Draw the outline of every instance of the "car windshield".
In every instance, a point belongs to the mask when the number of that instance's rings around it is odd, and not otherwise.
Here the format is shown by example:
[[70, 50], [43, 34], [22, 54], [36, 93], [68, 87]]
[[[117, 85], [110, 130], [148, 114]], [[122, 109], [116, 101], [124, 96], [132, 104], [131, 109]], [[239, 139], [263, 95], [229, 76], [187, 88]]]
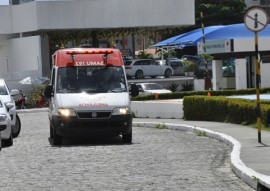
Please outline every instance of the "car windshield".
[[90, 66], [76, 67], [64, 67], [58, 69], [57, 80], [57, 85], [56, 89], [57, 93], [81, 93], [79, 92], [91, 93], [122, 92], [126, 92], [127, 90], [124, 74], [122, 67], [116, 66]]
[[8, 95], [8, 92], [4, 83], [0, 83], [0, 95]]
[[164, 89], [164, 88], [157, 84], [144, 84], [145, 91], [146, 90], [153, 90]]

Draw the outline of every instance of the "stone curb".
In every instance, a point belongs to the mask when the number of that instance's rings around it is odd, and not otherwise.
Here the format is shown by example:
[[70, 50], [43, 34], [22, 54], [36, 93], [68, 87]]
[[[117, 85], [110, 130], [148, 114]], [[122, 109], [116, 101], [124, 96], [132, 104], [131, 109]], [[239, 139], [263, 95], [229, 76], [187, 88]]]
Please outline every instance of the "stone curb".
[[[171, 130], [178, 130], [191, 132], [197, 134], [203, 132], [205, 133], [205, 136], [219, 140], [225, 143], [232, 148], [231, 157], [231, 168], [236, 175], [242, 180], [250, 186], [256, 190], [257, 190], [258, 184], [264, 185], [265, 187], [270, 188], [270, 176], [268, 176], [258, 173], [252, 169], [247, 167], [242, 161], [240, 158], [241, 149], [241, 145], [239, 141], [228, 135], [221, 133], [216, 132], [203, 128], [199, 127], [180, 124], [168, 123], [162, 123], [167, 128]], [[133, 125], [139, 127], [155, 127], [156, 125], [160, 125], [161, 123], [151, 122], [133, 122]]]

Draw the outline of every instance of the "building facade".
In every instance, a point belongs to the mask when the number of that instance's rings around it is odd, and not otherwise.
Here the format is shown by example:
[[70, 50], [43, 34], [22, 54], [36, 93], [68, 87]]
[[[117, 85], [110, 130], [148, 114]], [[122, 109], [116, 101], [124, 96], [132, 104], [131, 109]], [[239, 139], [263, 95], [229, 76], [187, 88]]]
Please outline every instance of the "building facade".
[[[100, 47], [107, 46], [108, 41], [113, 41], [118, 46], [133, 49], [136, 43], [142, 47], [147, 47], [140, 36], [153, 36], [160, 31], [165, 30], [172, 30], [184, 26], [195, 25], [195, 4], [194, 0], [131, 0], [127, 1], [117, 0], [98, 0], [94, 1], [76, 0], [44, 0], [40, 1], [12, 0], [9, 5], [0, 6], [0, 25], [5, 27], [0, 27], [0, 75], [7, 80], [8, 84], [14, 87], [19, 80], [28, 76], [49, 76], [50, 66], [51, 49], [56, 47], [52, 46], [53, 40], [58, 41], [55, 45], [59, 47], [63, 44], [67, 44], [63, 36], [68, 37], [72, 39], [70, 46], [75, 46], [80, 45], [81, 41], [85, 39], [85, 43], [91, 46]], [[80, 43], [76, 42], [75, 38], [89, 33], [89, 37], [80, 37]], [[130, 38], [134, 33], [138, 38]], [[71, 35], [76, 34], [76, 36]]]
[[263, 8], [267, 11], [268, 15], [270, 15], [270, 0], [245, 0], [245, 2], [247, 6], [247, 8], [254, 6], [259, 6]]

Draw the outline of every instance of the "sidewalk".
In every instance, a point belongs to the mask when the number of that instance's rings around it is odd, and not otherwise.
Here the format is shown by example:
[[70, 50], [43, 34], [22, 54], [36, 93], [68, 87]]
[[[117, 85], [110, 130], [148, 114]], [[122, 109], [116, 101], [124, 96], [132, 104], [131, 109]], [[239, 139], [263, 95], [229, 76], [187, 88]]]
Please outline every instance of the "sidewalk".
[[[179, 118], [169, 119], [165, 112], [172, 113], [171, 106], [171, 102], [167, 102], [167, 107], [163, 103], [162, 109], [155, 105], [153, 105], [153, 101], [144, 101], [143, 103], [133, 102], [132, 105], [135, 109], [140, 118], [134, 118], [132, 123], [136, 126], [142, 126], [153, 127], [157, 124], [165, 124], [169, 129], [178, 130], [191, 131], [195, 133], [199, 131], [203, 131], [206, 132], [206, 136], [220, 140], [228, 144], [232, 148], [231, 159], [231, 167], [232, 169], [238, 177], [255, 189], [259, 187], [262, 190], [270, 190], [270, 132], [266, 131], [261, 131], [261, 143], [258, 143], [258, 130], [245, 126], [234, 124], [214, 122], [194, 121], [186, 121]], [[160, 112], [155, 118], [155, 116], [143, 118], [142, 115], [150, 115], [145, 113], [145, 108], [154, 111], [155, 113]], [[183, 103], [175, 100], [174, 105], [178, 106], [178, 111], [173, 111], [182, 115], [182, 105], [179, 109], [179, 104]], [[166, 115], [164, 118], [160, 115], [162, 112]], [[143, 106], [142, 113], [140, 113], [140, 107]], [[161, 102], [165, 103], [165, 101]]]

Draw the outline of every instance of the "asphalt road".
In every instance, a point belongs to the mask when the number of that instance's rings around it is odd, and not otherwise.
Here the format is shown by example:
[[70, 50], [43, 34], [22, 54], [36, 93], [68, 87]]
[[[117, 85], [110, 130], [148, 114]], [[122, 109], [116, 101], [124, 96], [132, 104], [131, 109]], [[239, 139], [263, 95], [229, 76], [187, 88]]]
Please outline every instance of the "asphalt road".
[[232, 190], [237, 191], [248, 191], [253, 189], [236, 177], [230, 168], [229, 160], [230, 148], [223, 143], [203, 136], [199, 136], [192, 133], [163, 129], [139, 127], [133, 127], [133, 144], [122, 144], [119, 137], [108, 140], [96, 139], [98, 140], [65, 140], [65, 145], [59, 147], [55, 147], [50, 144], [49, 135], [49, 128], [47, 112], [42, 112], [38, 113], [20, 113], [22, 128], [21, 134], [15, 139], [12, 147], [3, 148], [0, 154], [0, 190], [6, 191], [35, 190], [43, 191], [52, 190], [59, 190], [63, 191], [68, 190], [101, 190], [116, 191], [125, 190], [130, 191], [155, 190], [177, 191], [181, 190], [194, 191], [200, 190], [215, 191], [228, 191]]

